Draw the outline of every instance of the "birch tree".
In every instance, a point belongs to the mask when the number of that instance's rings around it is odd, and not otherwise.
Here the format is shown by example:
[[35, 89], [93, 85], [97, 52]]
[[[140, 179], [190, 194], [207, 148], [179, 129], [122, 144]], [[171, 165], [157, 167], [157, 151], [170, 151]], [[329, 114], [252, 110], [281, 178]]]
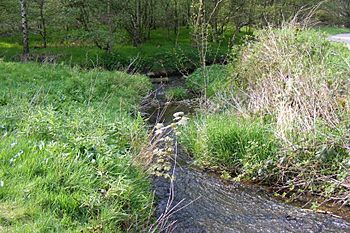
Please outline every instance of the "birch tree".
[[21, 24], [23, 39], [23, 43], [22, 41], [23, 47], [23, 55], [26, 56], [29, 54], [29, 34], [28, 29], [27, 10], [27, 1], [25, 0], [20, 0], [20, 8], [21, 20]]

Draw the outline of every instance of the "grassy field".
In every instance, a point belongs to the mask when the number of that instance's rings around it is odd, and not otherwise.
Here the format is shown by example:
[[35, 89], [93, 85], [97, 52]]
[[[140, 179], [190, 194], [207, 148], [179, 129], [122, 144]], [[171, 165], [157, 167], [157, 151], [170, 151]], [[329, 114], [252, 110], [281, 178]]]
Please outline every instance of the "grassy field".
[[[41, 42], [39, 37], [35, 35], [31, 35], [30, 39], [31, 53], [34, 59], [40, 60], [44, 57], [52, 57], [59, 63], [63, 62], [68, 65], [77, 65], [88, 68], [99, 67], [103, 67], [110, 70], [123, 70], [127, 68], [143, 72], [150, 72], [166, 71], [171, 73], [180, 70], [192, 69], [198, 66], [199, 59], [197, 49], [192, 46], [191, 35], [191, 30], [186, 28], [182, 28], [177, 36], [163, 29], [153, 30], [149, 40], [137, 47], [134, 47], [127, 43], [119, 43], [113, 47], [113, 51], [109, 54], [95, 47], [91, 42], [74, 37], [64, 37], [58, 33], [51, 32], [48, 42], [48, 48], [40, 48]], [[6, 61], [11, 61], [18, 60], [21, 53], [21, 35], [16, 36], [0, 37], [0, 56]], [[230, 32], [226, 32], [221, 41], [214, 43], [209, 43], [208, 62], [213, 62], [218, 61], [227, 56], [230, 51], [229, 44], [230, 36]], [[236, 36], [235, 43], [238, 44], [242, 43], [244, 36], [247, 33], [243, 32]], [[65, 31], [64, 34], [70, 34]]]
[[152, 212], [152, 198], [149, 181], [141, 170], [133, 165], [132, 159], [146, 138], [142, 117], [131, 117], [141, 99], [151, 87], [149, 81], [144, 76], [133, 76], [118, 72], [92, 71], [88, 72], [59, 65], [46, 65], [0, 62], [0, 200], [0, 232], [139, 232], [147, 223]]
[[343, 27], [339, 27], [323, 26], [325, 27], [320, 27], [316, 29], [320, 31], [320, 32], [325, 33], [325, 34], [330, 36], [333, 35], [344, 33], [350, 33], [350, 29], [348, 28]]

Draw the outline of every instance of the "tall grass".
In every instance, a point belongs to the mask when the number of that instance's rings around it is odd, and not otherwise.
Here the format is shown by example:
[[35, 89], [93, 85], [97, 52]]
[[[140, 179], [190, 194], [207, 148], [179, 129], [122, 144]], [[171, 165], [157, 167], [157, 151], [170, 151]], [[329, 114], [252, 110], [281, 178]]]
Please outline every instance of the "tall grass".
[[149, 184], [144, 173], [132, 164], [132, 155], [137, 153], [146, 136], [141, 118], [132, 119], [130, 115], [140, 99], [150, 87], [147, 79], [141, 76], [132, 76], [121, 73], [91, 71], [87, 72], [60, 66], [6, 63], [2, 62], [0, 66], [0, 161], [0, 230], [12, 232], [111, 232], [140, 231], [147, 222], [152, 210], [152, 197]]
[[234, 117], [230, 115], [222, 114], [217, 115], [211, 115], [198, 118], [196, 121], [192, 121], [183, 131], [181, 135], [181, 142], [190, 153], [194, 155], [198, 164], [207, 168], [214, 168], [221, 171], [224, 170], [234, 175], [238, 175], [245, 174], [252, 177], [260, 175], [261, 163], [274, 157], [278, 150], [278, 145], [271, 129], [268, 125], [264, 125], [261, 120], [251, 119], [246, 119], [238, 116]]
[[[277, 29], [268, 28], [257, 33], [257, 40], [245, 45], [229, 69], [231, 80], [234, 85], [232, 89], [223, 93], [216, 91], [217, 98], [211, 103], [215, 112], [226, 112], [217, 121], [197, 122], [197, 126], [189, 130], [187, 135], [190, 139], [188, 145], [192, 153], [201, 160], [215, 161], [209, 165], [214, 167], [218, 164], [234, 172], [239, 171], [239, 177], [263, 181], [281, 191], [294, 197], [307, 193], [322, 197], [329, 201], [333, 201], [348, 205], [350, 200], [350, 189], [349, 182], [350, 178], [349, 129], [349, 107], [350, 95], [349, 91], [350, 59], [350, 53], [345, 46], [329, 42], [325, 36], [316, 31], [291, 24], [286, 24], [283, 28]], [[237, 153], [238, 147], [232, 139], [239, 135], [243, 138], [248, 134], [251, 141], [258, 140], [264, 136], [268, 143], [271, 139], [273, 147], [267, 147], [266, 153], [261, 145], [252, 157], [252, 163], [243, 161], [245, 157], [250, 158], [250, 152], [243, 151], [241, 157], [241, 163], [237, 163]], [[231, 130], [231, 121], [245, 122], [244, 118], [262, 122], [262, 126], [250, 123], [248, 128], [243, 122], [236, 125], [239, 130]], [[268, 127], [273, 135], [267, 136], [252, 133], [251, 126], [257, 132], [264, 132], [264, 128]], [[197, 148], [206, 148], [204, 153]], [[193, 133], [199, 129], [198, 134]], [[224, 137], [219, 135], [228, 135]]]

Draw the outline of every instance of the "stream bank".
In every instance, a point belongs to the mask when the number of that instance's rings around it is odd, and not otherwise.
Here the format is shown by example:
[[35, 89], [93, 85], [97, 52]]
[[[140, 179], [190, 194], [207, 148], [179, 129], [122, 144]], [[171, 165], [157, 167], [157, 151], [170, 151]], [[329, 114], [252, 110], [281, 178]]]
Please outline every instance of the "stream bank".
[[[331, 215], [317, 213], [280, 202], [267, 193], [265, 188], [253, 185], [231, 182], [225, 182], [215, 175], [207, 173], [197, 168], [191, 158], [179, 146], [177, 156], [177, 165], [175, 169], [175, 180], [173, 184], [174, 196], [172, 202], [172, 206], [179, 204], [169, 218], [169, 223], [174, 222], [176, 227], [173, 232], [183, 233], [188, 232], [194, 233], [215, 232], [304, 232], [350, 232], [350, 224], [346, 221]], [[181, 111], [188, 115], [194, 113], [198, 101], [193, 100], [164, 103], [164, 90], [169, 87], [179, 86], [183, 85], [183, 78], [179, 77], [167, 78], [167, 84], [156, 84], [156, 90], [143, 107], [151, 124], [158, 122], [171, 123], [173, 113]], [[156, 216], [160, 217], [166, 209], [171, 198], [171, 184], [169, 180], [162, 177], [156, 177], [153, 181], [153, 185], [157, 199]]]

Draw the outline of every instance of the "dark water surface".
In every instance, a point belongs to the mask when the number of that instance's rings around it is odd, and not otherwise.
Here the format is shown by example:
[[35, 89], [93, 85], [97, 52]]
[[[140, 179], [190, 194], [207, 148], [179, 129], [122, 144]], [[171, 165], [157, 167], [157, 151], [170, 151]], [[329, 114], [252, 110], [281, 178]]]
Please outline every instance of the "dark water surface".
[[[176, 221], [176, 227], [175, 232], [201, 233], [208, 232], [220, 232], [224, 233], [235, 232], [269, 232], [273, 233], [278, 232], [332, 232], [336, 233], [346, 232], [350, 232], [350, 225], [346, 221], [327, 215], [314, 213], [310, 211], [282, 203], [268, 196], [263, 189], [238, 183], [226, 184], [218, 178], [200, 171], [185, 164], [176, 167], [176, 179], [174, 183], [175, 198], [172, 205], [174, 205], [182, 201], [182, 206], [190, 204], [172, 215], [171, 221]], [[163, 178], [156, 178], [154, 182], [154, 186], [158, 200], [157, 213], [158, 216], [164, 212], [169, 196], [169, 188], [170, 182]]]

